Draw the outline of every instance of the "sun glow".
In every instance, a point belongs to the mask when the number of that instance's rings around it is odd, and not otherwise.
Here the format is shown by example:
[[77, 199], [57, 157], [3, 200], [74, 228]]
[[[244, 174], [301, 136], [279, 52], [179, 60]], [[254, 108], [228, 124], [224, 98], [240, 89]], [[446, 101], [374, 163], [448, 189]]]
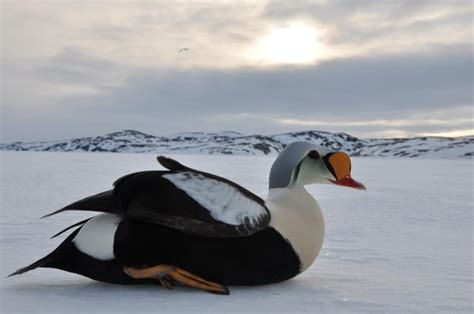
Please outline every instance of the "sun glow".
[[273, 28], [269, 33], [259, 38], [251, 53], [252, 58], [260, 62], [277, 64], [280, 63], [296, 64], [303, 63], [311, 63], [324, 57], [327, 53], [327, 47], [322, 44], [319, 40], [321, 37], [322, 33], [317, 31], [314, 27], [306, 25], [300, 22], [293, 22], [284, 27]]
[[421, 136], [432, 136], [451, 137], [469, 136], [473, 136], [474, 134], [474, 129], [460, 129], [462, 130], [457, 130], [441, 132], [433, 132], [423, 133], [419, 135]]

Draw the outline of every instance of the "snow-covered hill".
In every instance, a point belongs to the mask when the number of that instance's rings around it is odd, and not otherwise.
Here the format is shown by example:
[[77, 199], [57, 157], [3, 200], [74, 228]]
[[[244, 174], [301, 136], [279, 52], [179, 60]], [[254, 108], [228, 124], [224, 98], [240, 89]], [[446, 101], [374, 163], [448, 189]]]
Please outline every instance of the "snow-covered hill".
[[0, 150], [25, 151], [78, 151], [103, 152], [167, 153], [220, 154], [249, 155], [275, 155], [289, 143], [296, 141], [307, 141], [333, 149], [345, 151], [354, 156], [424, 157], [435, 158], [466, 158], [474, 156], [474, 136], [452, 138], [440, 137], [423, 137], [400, 139], [359, 139], [344, 133], [332, 133], [320, 131], [309, 131], [286, 133], [274, 135], [246, 135], [236, 132], [221, 132], [215, 133], [193, 132], [182, 133], [166, 136], [155, 136], [132, 130], [125, 130], [100, 136], [80, 138], [66, 140], [42, 142], [15, 142], [7, 144], [0, 144]]

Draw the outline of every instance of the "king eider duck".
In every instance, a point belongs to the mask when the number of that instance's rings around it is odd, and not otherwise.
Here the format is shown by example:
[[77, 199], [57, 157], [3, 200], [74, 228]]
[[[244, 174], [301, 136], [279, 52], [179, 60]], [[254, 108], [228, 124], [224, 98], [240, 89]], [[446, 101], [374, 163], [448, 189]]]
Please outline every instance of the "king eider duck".
[[229, 285], [261, 285], [284, 281], [294, 277], [308, 268], [316, 258], [322, 246], [324, 234], [324, 220], [319, 205], [303, 186], [315, 183], [329, 183], [365, 190], [364, 185], [352, 179], [350, 157], [345, 153], [331, 151], [323, 147], [304, 142], [294, 142], [286, 147], [279, 155], [272, 166], [270, 174], [268, 199], [265, 201], [234, 182], [218, 176], [189, 168], [172, 159], [161, 156], [157, 160], [168, 171], [146, 171], [129, 174], [118, 179], [111, 190], [82, 199], [46, 216], [50, 216], [68, 210], [97, 211], [102, 213], [84, 221], [79, 222], [55, 235], [56, 236], [74, 227], [78, 227], [53, 252], [30, 265], [14, 272], [9, 276], [21, 274], [39, 267], [54, 268], [82, 275], [98, 281], [120, 284], [158, 283], [167, 288], [182, 285], [220, 294], [229, 294]]

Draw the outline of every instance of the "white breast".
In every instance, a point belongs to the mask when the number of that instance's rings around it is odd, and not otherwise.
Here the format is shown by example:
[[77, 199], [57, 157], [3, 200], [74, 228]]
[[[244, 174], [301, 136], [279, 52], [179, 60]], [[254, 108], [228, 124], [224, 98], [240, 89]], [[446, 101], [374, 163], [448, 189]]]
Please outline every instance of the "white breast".
[[271, 213], [271, 220], [270, 225], [283, 235], [283, 237], [287, 239], [299, 256], [302, 266], [301, 271], [306, 270], [315, 260], [322, 246], [325, 228], [323, 216], [319, 206], [314, 198], [302, 187], [296, 187], [294, 188], [278, 188], [270, 189], [266, 204]]
[[121, 217], [111, 214], [100, 214], [88, 221], [81, 229], [73, 240], [73, 242], [80, 251], [96, 259], [103, 260], [110, 260], [114, 258], [113, 247], [115, 233], [121, 220]]

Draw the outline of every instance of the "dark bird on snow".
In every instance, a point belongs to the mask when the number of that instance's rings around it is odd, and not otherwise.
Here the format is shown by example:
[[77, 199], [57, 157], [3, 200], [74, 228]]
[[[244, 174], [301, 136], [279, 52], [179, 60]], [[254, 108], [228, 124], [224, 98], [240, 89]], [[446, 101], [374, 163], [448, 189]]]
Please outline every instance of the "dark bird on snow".
[[74, 227], [78, 227], [54, 251], [30, 265], [15, 272], [9, 276], [21, 274], [39, 267], [55, 268], [79, 274], [103, 282], [122, 284], [158, 283], [167, 288], [177, 284], [192, 287], [219, 294], [229, 294], [227, 286], [236, 285], [252, 286], [280, 282], [294, 277], [308, 268], [316, 258], [322, 246], [324, 235], [324, 219], [316, 200], [305, 190], [305, 185], [317, 183], [328, 183], [365, 190], [365, 186], [350, 177], [351, 165], [349, 156], [342, 152], [333, 152], [323, 147], [304, 142], [296, 142], [287, 146], [276, 159], [270, 172], [268, 197], [266, 201], [230, 180], [211, 174], [189, 168], [170, 158], [158, 157], [159, 163], [168, 170], [131, 173], [120, 178], [114, 184], [113, 189], [82, 199], [46, 216], [50, 216], [68, 210], [97, 211], [102, 213], [73, 225], [56, 235]]

